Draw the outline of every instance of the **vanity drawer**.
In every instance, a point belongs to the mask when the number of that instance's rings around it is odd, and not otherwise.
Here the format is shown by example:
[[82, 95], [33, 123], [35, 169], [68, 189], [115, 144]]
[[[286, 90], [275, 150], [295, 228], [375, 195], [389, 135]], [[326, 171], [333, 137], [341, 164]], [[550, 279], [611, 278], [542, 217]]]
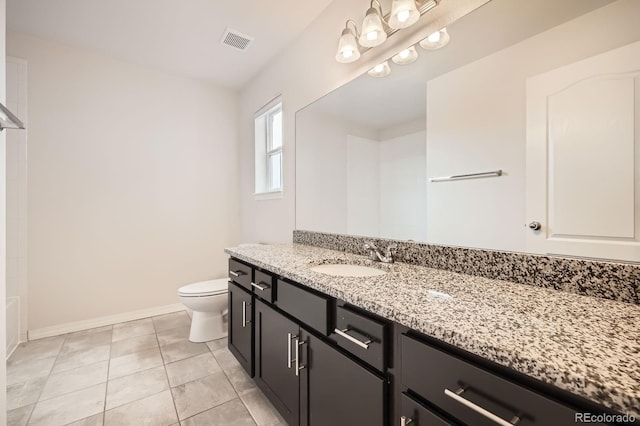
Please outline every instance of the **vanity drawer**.
[[234, 259], [230, 258], [229, 261], [229, 279], [239, 285], [250, 291], [252, 290], [251, 281], [252, 283], [252, 267]]
[[277, 280], [277, 306], [284, 311], [323, 334], [328, 336], [330, 334], [329, 323], [330, 298], [316, 294], [282, 280]]
[[269, 274], [261, 271], [255, 270], [254, 273], [254, 279], [251, 284], [253, 288], [253, 293], [257, 296], [266, 301], [273, 304], [275, 294], [275, 290], [274, 286], [275, 282], [275, 278]]
[[517, 414], [521, 419], [518, 426], [535, 425], [575, 425], [574, 417], [576, 410], [541, 395], [513, 382], [507, 380], [457, 357], [442, 351], [406, 335], [401, 335], [402, 366], [401, 382], [411, 390], [448, 413], [453, 417], [465, 423], [480, 426], [495, 426], [497, 422], [490, 419], [491, 415], [497, 416], [509, 423]]
[[337, 344], [378, 370], [383, 371], [386, 369], [387, 328], [385, 323], [376, 320], [370, 317], [343, 306], [336, 307], [336, 326], [333, 336]]
[[[456, 426], [456, 424], [436, 414], [417, 401], [406, 393], [402, 393], [401, 397], [400, 424], [412, 425], [413, 426]], [[402, 417], [405, 418], [404, 423], [402, 423]]]

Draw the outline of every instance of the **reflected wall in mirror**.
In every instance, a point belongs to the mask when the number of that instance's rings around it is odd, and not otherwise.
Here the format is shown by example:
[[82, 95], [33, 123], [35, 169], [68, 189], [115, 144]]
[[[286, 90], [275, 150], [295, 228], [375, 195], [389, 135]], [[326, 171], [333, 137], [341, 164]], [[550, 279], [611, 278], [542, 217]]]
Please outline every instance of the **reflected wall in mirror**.
[[[640, 29], [634, 17], [640, 16], [640, 3], [636, 0], [493, 0], [449, 26], [450, 44], [439, 51], [418, 50], [419, 59], [411, 65], [392, 65], [391, 76], [376, 79], [365, 74], [297, 112], [296, 118], [296, 229], [426, 242], [435, 244], [635, 261], [640, 261], [639, 155], [640, 149], [640, 82], [631, 63], [607, 65], [597, 74], [583, 76], [575, 70], [591, 66], [589, 61], [615, 61], [613, 52], [636, 43], [640, 49]], [[627, 117], [596, 125], [604, 135], [586, 157], [575, 137], [554, 139], [552, 114], [534, 83], [564, 73], [575, 73], [575, 81], [564, 81], [565, 86], [577, 85], [580, 79], [626, 76], [626, 91], [611, 101], [612, 109]], [[622, 208], [626, 223], [625, 234], [607, 234], [611, 227], [595, 226], [600, 233], [590, 231], [588, 220], [575, 221], [588, 224], [567, 234], [554, 224], [555, 216], [571, 223], [567, 212], [586, 211], [604, 204], [592, 196], [618, 190], [624, 186], [625, 194], [614, 198], [618, 204], [603, 208], [593, 221], [618, 221]], [[597, 174], [607, 150], [607, 125], [625, 138], [614, 145], [633, 153], [623, 172], [602, 176]], [[505, 173], [499, 177], [431, 183], [428, 178], [500, 170]], [[582, 121], [600, 107], [594, 96], [578, 103], [585, 105]], [[558, 195], [575, 189], [572, 202], [558, 202]], [[528, 108], [550, 118], [543, 123], [534, 121]], [[537, 232], [527, 226], [533, 221], [543, 224]], [[546, 240], [580, 242], [548, 245]], [[573, 122], [569, 118], [564, 127], [570, 129]], [[568, 204], [566, 212], [555, 211]], [[598, 190], [589, 192], [595, 181]], [[578, 174], [571, 167], [583, 168]], [[556, 152], [566, 156], [554, 158]], [[627, 247], [619, 251], [614, 245]]]

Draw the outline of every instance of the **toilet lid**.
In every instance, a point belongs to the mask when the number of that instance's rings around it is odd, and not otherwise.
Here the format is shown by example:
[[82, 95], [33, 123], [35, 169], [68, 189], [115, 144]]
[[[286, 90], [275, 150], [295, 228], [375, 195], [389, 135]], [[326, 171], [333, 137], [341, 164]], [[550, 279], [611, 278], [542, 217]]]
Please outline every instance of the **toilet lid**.
[[182, 287], [178, 289], [178, 295], [189, 297], [199, 297], [218, 294], [222, 294], [227, 292], [228, 281], [225, 277], [221, 279], [211, 280], [194, 283]]

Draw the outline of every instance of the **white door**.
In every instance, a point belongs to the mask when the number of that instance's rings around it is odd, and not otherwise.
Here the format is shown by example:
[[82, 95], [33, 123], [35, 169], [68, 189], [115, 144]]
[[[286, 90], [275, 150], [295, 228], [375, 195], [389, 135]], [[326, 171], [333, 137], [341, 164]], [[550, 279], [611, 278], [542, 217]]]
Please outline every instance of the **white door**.
[[540, 222], [540, 230], [528, 229], [527, 248], [530, 252], [632, 261], [640, 261], [640, 186], [639, 181], [640, 149], [640, 41], [531, 78], [527, 82], [527, 223]]

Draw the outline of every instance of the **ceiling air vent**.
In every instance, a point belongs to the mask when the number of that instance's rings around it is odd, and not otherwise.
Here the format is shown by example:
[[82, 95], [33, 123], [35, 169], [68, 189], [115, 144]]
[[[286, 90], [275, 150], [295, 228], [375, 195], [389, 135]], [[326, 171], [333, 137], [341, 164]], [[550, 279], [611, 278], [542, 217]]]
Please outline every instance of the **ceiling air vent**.
[[254, 38], [235, 30], [228, 28], [226, 28], [224, 33], [221, 39], [222, 44], [242, 51], [246, 50], [251, 44], [253, 42]]

